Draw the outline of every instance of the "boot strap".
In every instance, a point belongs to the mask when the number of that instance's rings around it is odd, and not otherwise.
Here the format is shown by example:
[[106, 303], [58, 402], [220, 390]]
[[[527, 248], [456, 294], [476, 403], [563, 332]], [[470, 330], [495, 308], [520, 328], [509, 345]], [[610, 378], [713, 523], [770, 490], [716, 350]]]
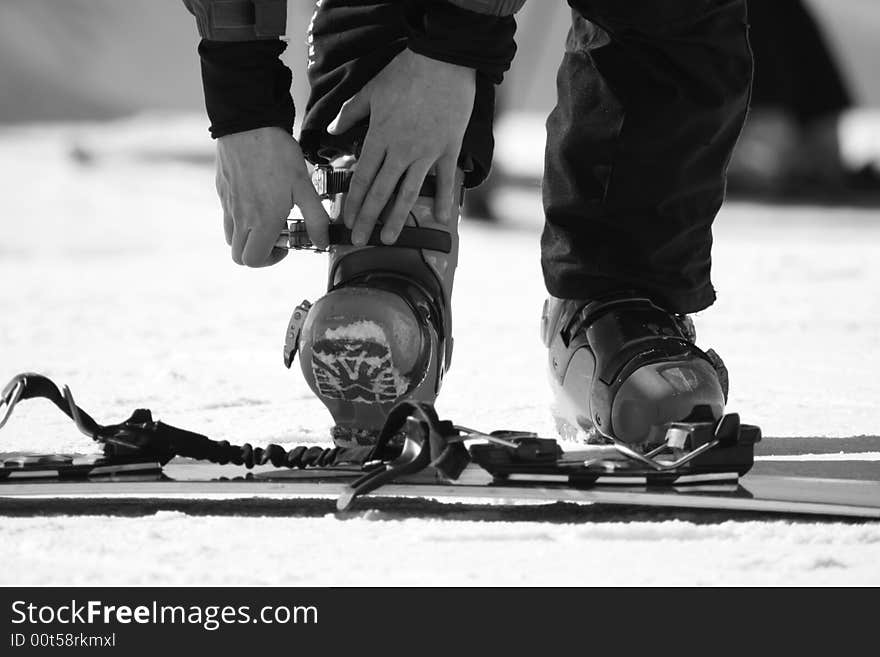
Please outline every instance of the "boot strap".
[[[424, 249], [449, 254], [452, 250], [452, 238], [449, 232], [443, 230], [404, 225], [395, 243], [388, 245], [381, 241], [381, 236], [382, 225], [377, 225], [373, 230], [367, 242], [369, 246], [380, 246], [397, 248]], [[312, 249], [316, 250], [308, 235], [305, 222], [301, 220], [290, 220], [288, 224], [288, 229], [281, 231], [279, 239], [276, 243], [275, 247], [295, 250]], [[351, 230], [341, 223], [331, 223], [328, 228], [329, 244], [334, 245], [342, 245], [351, 246]]]
[[[336, 169], [330, 166], [323, 165], [316, 167], [312, 175], [312, 182], [319, 196], [325, 199], [331, 198], [337, 194], [348, 192], [354, 172], [352, 169]], [[419, 196], [432, 198], [436, 197], [436, 177], [432, 175], [427, 175], [419, 191]], [[458, 199], [459, 205], [463, 205], [464, 195], [464, 187], [460, 186], [458, 192]]]

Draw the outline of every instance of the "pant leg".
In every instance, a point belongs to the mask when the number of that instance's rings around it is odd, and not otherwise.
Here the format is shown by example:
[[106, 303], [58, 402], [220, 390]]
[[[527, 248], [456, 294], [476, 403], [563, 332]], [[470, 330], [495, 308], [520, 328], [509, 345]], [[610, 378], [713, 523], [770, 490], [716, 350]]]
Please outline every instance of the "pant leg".
[[711, 224], [723, 200], [727, 165], [746, 115], [752, 73], [744, 0], [569, 0], [574, 9], [572, 26], [557, 81], [558, 104], [549, 117], [543, 193], [546, 222], [542, 240], [542, 264], [548, 292], [561, 298], [587, 298], [629, 290], [645, 293], [674, 312], [694, 312], [711, 305], [716, 296], [710, 280]]
[[[407, 46], [406, 4], [403, 0], [322, 0], [317, 5], [309, 29], [309, 53], [308, 76], [311, 90], [302, 126], [300, 138], [304, 151], [313, 162], [330, 159], [341, 154], [357, 153], [367, 129], [367, 121], [341, 136], [330, 136], [325, 129], [338, 113], [343, 103], [354, 95]], [[494, 146], [492, 127], [494, 112], [495, 84], [478, 72], [473, 113], [464, 137], [459, 166], [466, 171], [465, 184], [471, 188], [483, 181], [489, 170]]]

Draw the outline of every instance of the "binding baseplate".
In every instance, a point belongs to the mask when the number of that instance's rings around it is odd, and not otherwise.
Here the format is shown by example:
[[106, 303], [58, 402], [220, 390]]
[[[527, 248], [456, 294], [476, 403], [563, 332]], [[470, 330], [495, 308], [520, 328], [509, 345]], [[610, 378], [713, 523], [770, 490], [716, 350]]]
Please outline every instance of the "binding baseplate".
[[426, 469], [433, 469], [440, 477], [449, 481], [456, 481], [471, 462], [491, 474], [495, 485], [554, 482], [564, 483], [573, 487], [586, 487], [602, 484], [643, 484], [657, 486], [724, 480], [735, 480], [749, 471], [754, 464], [754, 445], [761, 440], [760, 428], [741, 424], [737, 414], [728, 414], [715, 423], [701, 422], [669, 424], [664, 442], [643, 453], [624, 443], [616, 441], [606, 445], [589, 445], [575, 451], [564, 451], [556, 439], [540, 437], [533, 433], [512, 431], [497, 431], [486, 433], [440, 420], [430, 404], [406, 401], [395, 406], [380, 434], [376, 448], [380, 454], [393, 436], [403, 436], [403, 444], [397, 456], [375, 468], [347, 486], [337, 505], [340, 510], [346, 510], [358, 496], [366, 494], [384, 484]]

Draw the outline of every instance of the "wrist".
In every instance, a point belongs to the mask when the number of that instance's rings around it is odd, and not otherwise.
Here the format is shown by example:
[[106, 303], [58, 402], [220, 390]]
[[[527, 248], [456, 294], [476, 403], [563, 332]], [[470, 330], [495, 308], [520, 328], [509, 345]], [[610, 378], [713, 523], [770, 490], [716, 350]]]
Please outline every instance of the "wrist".
[[410, 48], [404, 52], [414, 60], [414, 66], [417, 71], [428, 71], [427, 75], [433, 76], [439, 74], [449, 77], [453, 77], [474, 79], [476, 75], [476, 71], [474, 67], [459, 63], [454, 57], [444, 58], [442, 54], [436, 57], [425, 55]]
[[222, 135], [217, 138], [218, 144], [227, 144], [239, 142], [260, 142], [273, 141], [280, 138], [282, 139], [293, 140], [293, 137], [286, 129], [275, 126], [260, 126]]

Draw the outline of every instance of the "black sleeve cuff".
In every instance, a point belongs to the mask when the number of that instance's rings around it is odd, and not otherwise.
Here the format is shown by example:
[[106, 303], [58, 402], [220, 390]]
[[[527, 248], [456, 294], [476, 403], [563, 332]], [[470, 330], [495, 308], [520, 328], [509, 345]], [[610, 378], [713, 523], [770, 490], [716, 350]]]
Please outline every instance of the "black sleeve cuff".
[[292, 134], [295, 110], [290, 90], [292, 73], [281, 61], [280, 56], [287, 44], [279, 40], [221, 42], [202, 39], [198, 49], [200, 57], [206, 108], [211, 123], [210, 133], [213, 138], [262, 127], [279, 127]]
[[441, 61], [472, 68], [484, 74], [497, 85], [502, 81], [504, 72], [508, 71], [516, 51], [514, 37], [517, 25], [513, 16], [498, 17], [469, 11], [440, 0], [408, 0], [407, 11], [408, 37], [408, 48], [414, 52]]

